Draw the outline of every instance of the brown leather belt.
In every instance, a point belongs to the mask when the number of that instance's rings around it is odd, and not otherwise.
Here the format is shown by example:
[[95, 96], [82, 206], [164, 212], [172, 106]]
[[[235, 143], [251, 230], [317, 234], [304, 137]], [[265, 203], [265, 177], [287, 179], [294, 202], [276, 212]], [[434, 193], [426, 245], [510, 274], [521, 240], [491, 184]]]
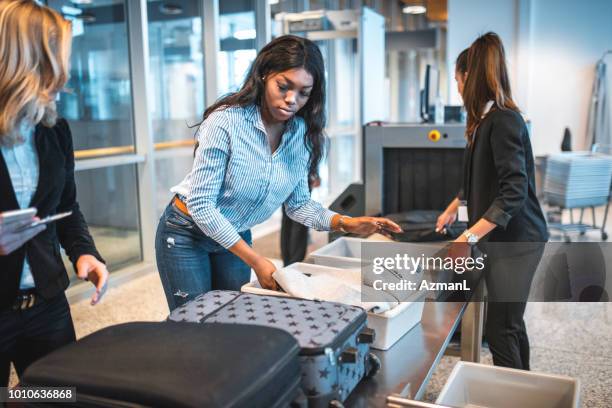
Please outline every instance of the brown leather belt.
[[18, 293], [12, 305], [1, 311], [4, 312], [13, 311], [21, 311], [29, 309], [41, 303], [43, 299], [35, 293], [34, 289], [30, 289], [28, 290], [23, 290]]
[[190, 217], [190, 215], [186, 205], [179, 197], [180, 196], [175, 196], [172, 200], [172, 204], [182, 213], [187, 216]]

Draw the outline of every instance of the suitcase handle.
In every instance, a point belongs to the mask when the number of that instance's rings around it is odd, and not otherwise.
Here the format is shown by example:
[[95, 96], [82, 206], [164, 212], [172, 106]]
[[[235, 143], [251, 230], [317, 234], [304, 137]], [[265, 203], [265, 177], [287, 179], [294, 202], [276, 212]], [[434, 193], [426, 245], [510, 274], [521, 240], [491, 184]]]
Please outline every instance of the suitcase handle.
[[376, 335], [376, 331], [370, 328], [366, 327], [358, 334], [357, 341], [360, 344], [371, 344], [375, 341]]
[[338, 362], [341, 364], [347, 363], [349, 364], [353, 364], [357, 362], [358, 356], [358, 351], [356, 348], [352, 347], [348, 347], [347, 349], [343, 350], [339, 357], [338, 358]]

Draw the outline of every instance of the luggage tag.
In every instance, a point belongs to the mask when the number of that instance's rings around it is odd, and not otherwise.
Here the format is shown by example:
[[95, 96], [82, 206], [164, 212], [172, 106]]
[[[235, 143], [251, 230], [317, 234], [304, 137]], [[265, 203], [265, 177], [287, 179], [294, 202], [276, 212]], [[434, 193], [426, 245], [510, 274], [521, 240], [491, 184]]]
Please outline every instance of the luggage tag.
[[468, 222], [468, 220], [467, 201], [462, 200], [459, 207], [458, 208], [458, 216], [457, 220], [460, 222]]

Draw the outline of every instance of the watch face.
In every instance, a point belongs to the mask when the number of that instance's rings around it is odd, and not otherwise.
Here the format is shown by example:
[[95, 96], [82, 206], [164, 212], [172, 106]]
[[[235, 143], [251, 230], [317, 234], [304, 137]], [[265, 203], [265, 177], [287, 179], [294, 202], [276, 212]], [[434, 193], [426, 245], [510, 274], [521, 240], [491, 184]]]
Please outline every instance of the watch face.
[[470, 234], [468, 237], [468, 243], [470, 244], [474, 244], [478, 243], [478, 239], [476, 235]]

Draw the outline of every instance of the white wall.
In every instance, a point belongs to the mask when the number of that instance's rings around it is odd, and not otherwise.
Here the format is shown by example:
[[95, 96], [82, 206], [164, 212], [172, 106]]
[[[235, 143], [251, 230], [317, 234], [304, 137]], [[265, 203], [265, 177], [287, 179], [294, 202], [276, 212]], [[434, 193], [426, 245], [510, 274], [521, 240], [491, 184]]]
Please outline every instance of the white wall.
[[[612, 49], [612, 0], [577, 1], [573, 0], [497, 0], [493, 2], [482, 0], [449, 0], [448, 45], [449, 67], [453, 67], [455, 56], [480, 34], [489, 30], [497, 32], [505, 43], [513, 90], [518, 104], [532, 123], [532, 139], [535, 155], [559, 152], [564, 127], [569, 127], [572, 132], [574, 149], [583, 149], [586, 134], [588, 107], [594, 75], [595, 64], [605, 50]], [[451, 103], [457, 103], [460, 99], [453, 88], [450, 98]], [[608, 72], [612, 77], [612, 58], [608, 58], [610, 65]]]
[[[588, 111], [594, 77], [595, 64], [605, 50], [612, 49], [612, 1], [606, 0], [575, 1], [571, 0], [532, 0], [531, 20], [532, 44], [530, 52], [531, 60], [528, 114], [532, 121], [534, 151], [539, 154], [559, 152], [563, 130], [567, 125], [572, 133], [573, 149], [584, 149], [586, 135]], [[608, 58], [608, 62], [612, 63], [612, 58]], [[612, 71], [611, 64], [608, 73]]]
[[479, 36], [489, 31], [494, 31], [501, 37], [506, 50], [510, 74], [512, 82], [516, 75], [514, 71], [514, 57], [516, 50], [517, 20], [516, 15], [517, 11], [516, 0], [448, 0], [447, 56], [449, 71], [449, 103], [454, 104], [461, 104], [461, 99], [457, 91], [454, 76], [454, 66], [457, 56]]

